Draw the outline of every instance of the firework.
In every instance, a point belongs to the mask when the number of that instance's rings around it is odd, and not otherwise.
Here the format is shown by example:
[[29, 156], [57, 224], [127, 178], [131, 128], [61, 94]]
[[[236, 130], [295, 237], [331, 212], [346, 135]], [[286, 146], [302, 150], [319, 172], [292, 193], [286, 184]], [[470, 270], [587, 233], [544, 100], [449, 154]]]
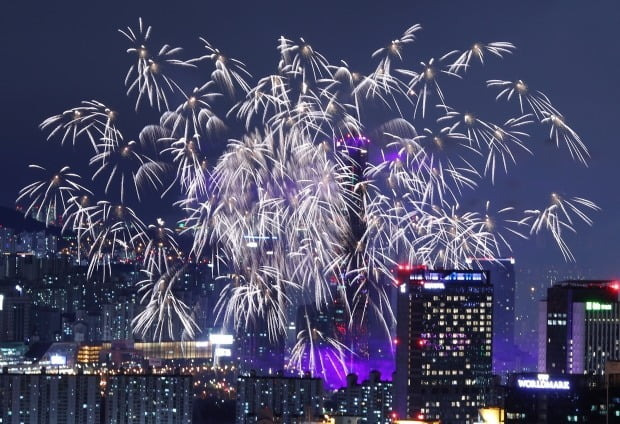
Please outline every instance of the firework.
[[164, 225], [164, 220], [158, 219], [156, 225], [149, 225], [142, 233], [136, 234], [133, 238], [132, 242], [138, 245], [137, 249], [138, 253], [142, 253], [143, 258], [142, 265], [148, 273], [152, 273], [156, 270], [161, 270], [168, 272], [172, 262], [180, 257], [181, 253], [173, 231]]
[[[34, 182], [20, 190], [17, 202], [23, 201], [27, 201], [28, 205], [25, 211], [25, 216], [34, 211], [36, 219], [43, 221], [47, 224], [58, 221], [58, 217], [63, 214], [72, 204], [71, 200], [78, 193], [88, 193], [93, 194], [89, 190], [76, 181], [80, 179], [80, 175], [70, 172], [70, 167], [66, 166], [57, 172], [47, 175], [45, 179]], [[28, 167], [47, 173], [47, 171], [44, 167], [37, 165], [31, 165]]]
[[182, 49], [164, 45], [158, 50], [149, 48], [148, 43], [152, 28], [144, 26], [140, 17], [138, 28], [134, 30], [130, 26], [125, 30], [118, 30], [133, 44], [131, 48], [127, 49], [127, 53], [135, 55], [136, 63], [132, 65], [127, 73], [125, 83], [128, 87], [127, 94], [137, 91], [136, 110], [138, 109], [142, 100], [146, 97], [151, 107], [156, 106], [158, 110], [169, 109], [169, 105], [167, 95], [176, 91], [183, 92], [178, 84], [167, 74], [168, 68], [181, 67], [190, 67], [194, 65], [176, 58]]
[[525, 106], [529, 107], [532, 113], [534, 113], [537, 119], [542, 120], [544, 117], [544, 113], [559, 114], [552, 104], [548, 97], [543, 93], [539, 91], [532, 91], [524, 81], [520, 80], [515, 81], [493, 80], [487, 80], [487, 87], [499, 88], [500, 92], [496, 97], [497, 100], [504, 98], [509, 101], [514, 97], [518, 98], [521, 113], [525, 113]]
[[174, 329], [181, 326], [181, 339], [193, 339], [198, 328], [191, 314], [190, 308], [174, 294], [175, 285], [182, 277], [185, 271], [185, 266], [177, 266], [162, 272], [158, 269], [151, 271], [144, 271], [147, 278], [139, 282], [139, 291], [144, 293], [142, 300], [146, 304], [145, 309], [136, 316], [132, 321], [134, 328], [134, 333], [145, 339], [150, 333], [154, 341], [160, 340], [164, 337], [174, 338], [179, 332]]
[[[82, 231], [83, 236], [92, 236], [89, 252], [90, 261], [87, 274], [90, 279], [96, 269], [103, 268], [103, 278], [111, 274], [111, 263], [118, 259], [127, 259], [129, 253], [133, 252], [136, 242], [144, 232], [144, 225], [132, 209], [122, 204], [112, 204], [106, 201], [100, 201], [81, 212], [88, 215], [88, 219], [74, 219], [76, 225], [90, 224], [89, 231]], [[79, 208], [75, 213], [80, 212]]]
[[135, 151], [138, 144], [134, 141], [130, 141], [129, 143], [113, 146], [94, 155], [90, 160], [90, 165], [98, 165], [97, 169], [93, 175], [93, 179], [108, 172], [105, 188], [106, 195], [113, 189], [116, 194], [116, 188], [111, 188], [115, 181], [118, 185], [118, 191], [121, 203], [124, 202], [126, 190], [128, 186], [134, 189], [136, 196], [140, 199], [141, 188], [146, 185], [149, 185], [156, 188], [162, 184], [160, 176], [165, 167], [160, 163], [152, 160], [146, 156]]
[[304, 310], [304, 328], [298, 333], [296, 343], [292, 350], [291, 357], [289, 361], [289, 367], [301, 373], [307, 370], [319, 371], [318, 374], [326, 381], [343, 381], [347, 374], [348, 369], [346, 361], [347, 353], [351, 353], [350, 349], [338, 340], [315, 327], [316, 319], [311, 313], [317, 314], [307, 307]]
[[[279, 60], [273, 73], [253, 81], [243, 62], [225, 55], [204, 38], [205, 55], [184, 61], [178, 58], [181, 50], [167, 45], [158, 50], [149, 46], [151, 29], [140, 20], [137, 28], [120, 31], [133, 43], [128, 51], [136, 60], [127, 73], [128, 94], [135, 97], [136, 110], [143, 103], [163, 112], [157, 124], [144, 126], [138, 142], [125, 141], [115, 123], [116, 114], [99, 102], [90, 101], [44, 121], [41, 127], [64, 141], [87, 138], [93, 147], [94, 178], [105, 177], [105, 197], [120, 198], [90, 204], [68, 168], [58, 184], [46, 180], [23, 188], [18, 200], [43, 205], [55, 216], [60, 210], [65, 220], [64, 229], [75, 231], [89, 258], [89, 278], [100, 266], [106, 273], [114, 260], [139, 258], [147, 278], [139, 284], [145, 309], [134, 321], [135, 332], [143, 337], [193, 337], [197, 332], [191, 309], [174, 294], [189, 257], [199, 260], [208, 256], [218, 277], [226, 282], [216, 309], [219, 320], [231, 330], [249, 330], [265, 325], [272, 340], [284, 336], [291, 311], [303, 305], [307, 318], [293, 348], [290, 366], [299, 370], [308, 366], [322, 373], [347, 373], [344, 357], [353, 349], [328, 329], [318, 328], [311, 317], [335, 299], [343, 305], [350, 323], [347, 331], [354, 332], [361, 321], [377, 320], [388, 335], [394, 320], [388, 289], [394, 284], [393, 269], [400, 261], [456, 269], [470, 257], [498, 257], [511, 251], [510, 240], [549, 232], [567, 260], [574, 259], [563, 236], [575, 230], [577, 221], [592, 225], [589, 214], [599, 208], [585, 198], [554, 195], [548, 208], [520, 212], [509, 206], [494, 210], [488, 201], [483, 211], [463, 210], [462, 200], [488, 178], [493, 183], [498, 169], [508, 173], [518, 166], [518, 152], [536, 152], [534, 131], [546, 132], [557, 146], [566, 146], [574, 159], [586, 163], [588, 154], [585, 144], [543, 93], [529, 89], [523, 81], [487, 80], [487, 86], [499, 90], [497, 101], [518, 99], [520, 112], [494, 123], [471, 111], [454, 109], [440, 79], [452, 78], [455, 84], [467, 83], [469, 66], [513, 53], [515, 47], [509, 42], [474, 43], [469, 50], [449, 52], [411, 66], [404, 49], [413, 42], [421, 28], [418, 24], [370, 56], [377, 64], [368, 76], [352, 70], [345, 61], [334, 65], [309, 42], [281, 37], [278, 43]], [[127, 202], [140, 201], [146, 187], [160, 188], [164, 199], [173, 192], [184, 216], [185, 231], [193, 240], [191, 252], [181, 252], [172, 231], [160, 223], [146, 227]], [[184, 88], [175, 73], [210, 65], [206, 80], [194, 88]], [[217, 157], [208, 156], [213, 151], [223, 152]]]
[[562, 236], [564, 231], [576, 232], [574, 225], [577, 219], [584, 222], [588, 225], [592, 225], [592, 219], [586, 214], [586, 210], [596, 211], [601, 209], [594, 203], [586, 199], [578, 197], [567, 199], [556, 193], [552, 193], [550, 197], [551, 201], [549, 206], [542, 210], [529, 210], [525, 211], [527, 216], [524, 221], [532, 220], [530, 233], [534, 234], [546, 229], [553, 237], [556, 243], [560, 249], [565, 259], [574, 261], [574, 257], [569, 247]]
[[485, 53], [487, 53], [503, 59], [504, 55], [512, 53], [515, 49], [515, 47], [512, 43], [506, 42], [492, 42], [490, 43], [474, 43], [471, 48], [461, 53], [455, 61], [449, 66], [448, 71], [457, 73], [462, 70], [465, 71], [469, 68], [472, 59], [478, 59], [482, 65], [484, 62]]
[[215, 68], [211, 75], [211, 82], [216, 84], [219, 88], [232, 98], [235, 98], [238, 89], [245, 94], [251, 89], [245, 79], [252, 76], [245, 70], [245, 66], [241, 61], [228, 57], [223, 54], [208, 41], [200, 37], [208, 54], [187, 62], [192, 63], [200, 62], [204, 60], [208, 60], [212, 62]]
[[90, 101], [83, 101], [81, 106], [70, 109], [58, 115], [53, 116], [44, 120], [40, 127], [44, 130], [51, 128], [48, 139], [52, 138], [58, 135], [62, 135], [61, 144], [64, 144], [67, 139], [71, 139], [74, 146], [78, 138], [86, 136], [96, 153], [98, 152], [101, 145], [108, 146], [115, 145], [122, 139], [122, 135], [115, 125], [117, 113], [112, 110], [103, 104], [95, 100]]

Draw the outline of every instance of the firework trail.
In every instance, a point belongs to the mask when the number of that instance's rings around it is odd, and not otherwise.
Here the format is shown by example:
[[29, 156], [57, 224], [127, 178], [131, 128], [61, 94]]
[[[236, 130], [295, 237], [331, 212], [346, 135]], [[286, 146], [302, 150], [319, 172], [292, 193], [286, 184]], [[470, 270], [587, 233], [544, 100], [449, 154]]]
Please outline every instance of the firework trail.
[[67, 139], [71, 139], [73, 146], [78, 138], [86, 137], [89, 141], [97, 154], [101, 145], [108, 146], [114, 146], [122, 139], [122, 135], [118, 130], [115, 125], [117, 114], [112, 110], [103, 104], [94, 100], [89, 101], [83, 101], [81, 106], [70, 109], [58, 115], [53, 116], [44, 120], [40, 127], [43, 130], [51, 129], [47, 138], [49, 139], [62, 135], [61, 144], [65, 143]]
[[[66, 166], [51, 175], [46, 175], [45, 179], [34, 182], [20, 190], [17, 202], [26, 201], [28, 206], [25, 211], [25, 215], [29, 215], [33, 211], [35, 218], [48, 224], [52, 222], [57, 222], [58, 216], [63, 214], [72, 204], [72, 200], [77, 193], [87, 193], [92, 194], [89, 190], [76, 181], [80, 179], [80, 175], [70, 172], [70, 167]], [[49, 172], [44, 167], [37, 165], [30, 165], [30, 169], [36, 169], [45, 173]]]
[[[336, 300], [345, 307], [351, 332], [359, 322], [374, 318], [388, 335], [394, 320], [387, 291], [394, 283], [392, 272], [399, 261], [448, 268], [463, 266], [468, 257], [498, 257], [511, 251], [510, 239], [549, 233], [567, 260], [574, 258], [563, 236], [580, 222], [592, 225], [589, 213], [599, 209], [593, 202], [579, 197], [552, 195], [550, 206], [520, 211], [510, 206], [494, 209], [488, 201], [482, 211], [464, 210], [460, 201], [484, 181], [495, 182], [497, 172], [508, 173], [518, 167], [517, 152], [536, 153], [532, 134], [545, 133], [557, 146], [566, 148], [575, 161], [587, 163], [587, 147], [546, 95], [530, 88], [522, 81], [486, 80], [498, 100], [518, 101], [518, 111], [495, 123], [478, 114], [452, 107], [448, 86], [467, 83], [471, 68], [513, 53], [516, 48], [509, 42], [473, 43], [468, 50], [452, 51], [424, 60], [408, 57], [407, 50], [422, 29], [416, 24], [372, 54], [373, 70], [367, 75], [351, 69], [345, 61], [334, 65], [305, 39], [278, 39], [279, 58], [274, 73], [253, 81], [244, 64], [200, 38], [207, 54], [181, 61], [179, 47], [150, 48], [151, 28], [139, 20], [138, 27], [120, 31], [132, 43], [127, 52], [135, 58], [126, 76], [127, 94], [135, 97], [135, 108], [145, 105], [162, 112], [159, 121], [145, 126], [136, 141], [125, 141], [113, 111], [94, 99], [44, 121], [40, 127], [65, 144], [88, 140], [94, 152], [90, 162], [94, 170], [92, 177], [105, 181], [104, 193], [92, 195], [66, 167], [54, 177], [33, 183], [20, 192], [18, 202], [28, 202], [28, 211], [63, 217], [63, 230], [76, 232], [89, 262], [89, 278], [100, 268], [105, 276], [115, 259], [139, 257], [147, 279], [139, 284], [145, 309], [134, 321], [136, 334], [157, 339], [178, 337], [192, 338], [199, 331], [188, 307], [174, 295], [188, 260], [212, 259], [215, 272], [227, 283], [215, 311], [226, 327], [244, 331], [262, 321], [272, 339], [283, 337], [292, 311], [303, 305], [306, 317], [292, 352], [289, 366], [299, 370], [309, 366], [319, 373], [346, 371], [345, 355], [357, 353], [331, 330], [319, 328], [310, 319]], [[135, 211], [145, 189], [159, 189], [164, 200], [173, 192], [193, 248], [182, 254], [174, 233], [162, 223], [145, 227]], [[208, 77], [195, 88], [182, 88], [177, 76], [191, 68]]]
[[182, 327], [181, 339], [193, 339], [198, 328], [193, 318], [189, 307], [174, 295], [174, 287], [177, 282], [182, 279], [186, 267], [181, 265], [162, 270], [156, 268], [152, 271], [144, 271], [147, 278], [139, 282], [139, 292], [144, 293], [141, 301], [147, 305], [132, 321], [135, 333], [146, 339], [151, 334], [154, 341], [167, 337], [174, 339], [175, 335], [175, 328]]

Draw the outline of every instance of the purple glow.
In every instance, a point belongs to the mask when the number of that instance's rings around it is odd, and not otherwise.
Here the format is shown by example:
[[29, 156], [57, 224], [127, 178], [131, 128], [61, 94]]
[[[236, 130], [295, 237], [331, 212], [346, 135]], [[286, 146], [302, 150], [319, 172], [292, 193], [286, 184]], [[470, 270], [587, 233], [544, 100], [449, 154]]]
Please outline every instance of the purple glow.
[[[373, 359], [355, 360], [351, 367], [351, 372], [356, 373], [361, 381], [368, 379], [371, 371], [376, 370], [380, 372], [383, 380], [391, 381], [393, 373], [395, 370], [395, 363], [393, 358], [375, 358]], [[346, 385], [346, 381], [342, 382], [342, 386]]]

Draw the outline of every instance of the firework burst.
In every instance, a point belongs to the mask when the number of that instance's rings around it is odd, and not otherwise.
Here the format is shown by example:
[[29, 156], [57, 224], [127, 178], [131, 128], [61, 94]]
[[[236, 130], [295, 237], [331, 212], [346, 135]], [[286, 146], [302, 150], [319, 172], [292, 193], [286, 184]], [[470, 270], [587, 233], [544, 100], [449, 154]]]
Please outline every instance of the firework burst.
[[[45, 120], [41, 126], [63, 142], [86, 138], [93, 148], [94, 177], [105, 177], [105, 196], [118, 196], [121, 202], [102, 201], [92, 204], [83, 195], [87, 192], [65, 168], [58, 183], [48, 179], [24, 187], [18, 200], [64, 216], [64, 229], [77, 232], [90, 261], [89, 276], [120, 258], [140, 257], [147, 278], [139, 284], [145, 308], [134, 321], [136, 334], [160, 339], [179, 335], [191, 339], [198, 331], [189, 307], [174, 295], [188, 258], [199, 260], [208, 256], [217, 275], [227, 283], [216, 309], [223, 325], [241, 331], [265, 324], [272, 339], [283, 337], [292, 312], [302, 305], [311, 317], [335, 300], [342, 304], [350, 324], [343, 331], [353, 331], [361, 321], [377, 320], [388, 335], [394, 319], [389, 300], [394, 268], [399, 261], [449, 268], [463, 266], [469, 257], [497, 257], [511, 251], [510, 238], [526, 238], [548, 231], [567, 260], [574, 259], [563, 235], [576, 229], [577, 220], [591, 226], [589, 213], [599, 209], [593, 202], [579, 197], [553, 195], [549, 207], [519, 211], [509, 206], [494, 210], [488, 201], [483, 211], [464, 210], [462, 200], [485, 180], [495, 181], [497, 169], [507, 173], [518, 167], [518, 151], [535, 154], [534, 131], [546, 132], [555, 145], [566, 146], [574, 159], [585, 163], [588, 157], [586, 146], [545, 94], [530, 89], [523, 81], [487, 80], [487, 86], [498, 91], [497, 100], [519, 100], [519, 113], [494, 123], [474, 113], [453, 108], [442, 80], [449, 78], [456, 84], [467, 83], [470, 68], [513, 53], [515, 47], [509, 42], [474, 43], [469, 50], [448, 52], [410, 66], [405, 49], [414, 41], [422, 27], [415, 25], [371, 55], [377, 66], [367, 76], [351, 69], [345, 61], [335, 66], [308, 41], [279, 38], [279, 59], [274, 72], [254, 82], [243, 63], [226, 55], [202, 38], [206, 54], [186, 61], [179, 59], [180, 49], [165, 45], [159, 49], [149, 47], [151, 29], [140, 20], [137, 28], [120, 31], [133, 45], [127, 52], [136, 57], [126, 79], [127, 94], [135, 97], [136, 110], [143, 103], [163, 112], [158, 123], [144, 127], [138, 142], [126, 142], [115, 126], [116, 113], [94, 100]], [[319, 327], [309, 318], [302, 323], [289, 365], [298, 370], [308, 366], [321, 374], [347, 372], [344, 357], [355, 348], [342, 336]], [[161, 223], [146, 227], [127, 202], [142, 200], [147, 185], [177, 194], [186, 232], [193, 240], [191, 252], [181, 253], [174, 234]], [[210, 65], [207, 80], [193, 88], [183, 88], [170, 74]], [[377, 126], [374, 111], [386, 121]], [[208, 156], [215, 146], [219, 157]], [[127, 196], [129, 188], [138, 196]]]

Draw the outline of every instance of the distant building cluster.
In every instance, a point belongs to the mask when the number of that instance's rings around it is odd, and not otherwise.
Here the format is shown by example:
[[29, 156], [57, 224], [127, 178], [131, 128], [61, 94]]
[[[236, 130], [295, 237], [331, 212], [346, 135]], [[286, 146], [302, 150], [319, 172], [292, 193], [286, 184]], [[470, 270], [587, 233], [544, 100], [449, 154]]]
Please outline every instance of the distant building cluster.
[[[134, 335], [132, 321], [144, 308], [135, 284], [141, 279], [139, 257], [113, 261], [111, 274], [106, 280], [88, 279], [85, 267], [78, 257], [74, 239], [57, 237], [44, 231], [18, 231], [0, 226], [0, 406], [0, 423], [117, 423], [250, 423], [359, 424], [420, 423], [509, 423], [620, 422], [620, 282], [578, 278], [559, 280], [556, 271], [541, 276], [539, 283], [520, 283], [535, 276], [516, 276], [514, 259], [470, 258], [468, 270], [434, 270], [409, 264], [395, 266], [396, 285], [387, 293], [398, 324], [390, 329], [391, 340], [376, 323], [348, 323], [346, 309], [334, 287], [333, 299], [323, 311], [298, 305], [287, 312], [286, 338], [275, 341], [268, 333], [266, 322], [257, 321], [228, 335], [216, 322], [216, 304], [225, 282], [215, 279], [208, 263], [189, 265], [175, 294], [188, 305], [201, 331], [195, 341]], [[350, 375], [300, 373], [289, 363], [299, 332], [309, 326], [347, 346], [342, 360], [349, 367]], [[309, 358], [305, 353], [300, 362], [307, 365]]]
[[105, 376], [80, 374], [54, 374], [43, 371], [37, 374], [0, 374], [0, 411], [2, 423], [37, 424], [41, 423], [58, 424], [121, 424], [190, 424], [192, 415], [192, 377], [185, 375], [112, 375]]
[[29, 255], [33, 255], [39, 258], [52, 255], [58, 252], [58, 237], [47, 233], [45, 230], [33, 232], [24, 231], [17, 233], [11, 228], [0, 227], [0, 254], [5, 255], [18, 254]]

